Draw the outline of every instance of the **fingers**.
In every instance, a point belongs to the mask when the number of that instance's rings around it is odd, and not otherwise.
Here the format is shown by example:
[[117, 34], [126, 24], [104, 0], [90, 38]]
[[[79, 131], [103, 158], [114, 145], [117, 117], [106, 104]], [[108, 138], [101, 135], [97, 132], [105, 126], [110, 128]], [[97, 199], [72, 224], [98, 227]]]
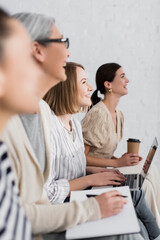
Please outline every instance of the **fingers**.
[[117, 181], [122, 182], [126, 180], [125, 176], [123, 174], [111, 173], [113, 174], [109, 173], [111, 174], [108, 173], [106, 176], [109, 181]]
[[102, 173], [103, 172], [96, 174], [91, 174], [93, 175], [89, 177], [93, 178], [92, 185], [94, 186], [98, 186], [110, 185], [112, 184], [113, 186], [116, 181], [116, 184], [115, 185], [120, 185], [120, 182], [122, 182], [126, 180], [126, 177], [125, 179], [124, 175], [111, 172], [104, 172]]
[[[119, 208], [123, 208], [124, 204], [126, 204], [128, 202], [126, 198], [121, 197], [122, 194], [120, 192], [116, 191], [118, 193], [114, 194], [113, 192], [113, 194], [109, 196], [110, 200], [112, 203], [112, 208], [115, 209]], [[108, 193], [110, 193], [109, 191]]]
[[119, 175], [115, 174], [114, 176], [113, 174], [112, 180], [114, 180], [125, 181], [126, 179], [124, 175]]
[[133, 166], [138, 164], [140, 160], [141, 162], [142, 158], [137, 154], [133, 154], [131, 153], [129, 154], [128, 155], [129, 159], [128, 160], [130, 161], [130, 165], [132, 165]]
[[128, 156], [135, 157], [141, 158], [140, 157], [138, 154], [132, 153], [128, 153]]
[[120, 213], [124, 206], [127, 202], [126, 198], [120, 197], [121, 193], [115, 190], [113, 191], [111, 191], [107, 192], [95, 197], [98, 202], [100, 207], [101, 215], [102, 218], [107, 217]]
[[120, 191], [114, 190], [112, 191], [111, 191], [103, 193], [105, 195], [108, 197], [117, 197], [121, 199], [121, 198], [117, 196], [123, 195], [119, 192]]
[[125, 201], [121, 201], [123, 200], [119, 198], [120, 199], [116, 198], [118, 199], [114, 202], [113, 207], [113, 209], [122, 209], [124, 205], [126, 203], [126, 199]]
[[120, 213], [121, 212], [123, 208], [116, 208], [118, 209], [114, 209], [112, 212], [113, 214], [111, 215], [116, 215]]
[[133, 163], [133, 161], [138, 162], [139, 162], [139, 158], [137, 157], [132, 156], [131, 158], [130, 156], [130, 159]]
[[106, 192], [101, 195], [105, 195], [107, 197], [114, 197], [122, 193], [118, 192], [120, 191], [114, 190], [112, 191]]
[[114, 172], [118, 173], [120, 171], [116, 169], [106, 169], [106, 172], [111, 172], [116, 173]]
[[136, 163], [132, 163], [132, 166], [134, 166], [138, 165], [139, 162], [134, 162]]
[[134, 164], [138, 164], [139, 162], [139, 160], [135, 160], [131, 159], [131, 163]]
[[115, 180], [123, 180], [125, 178], [123, 174], [121, 172], [120, 174], [115, 172], [105, 172], [101, 173], [98, 173], [102, 176], [105, 176], [110, 179]]
[[136, 159], [140, 161], [141, 159], [142, 161], [142, 157], [137, 154], [131, 153], [129, 153], [128, 156]]
[[109, 180], [108, 185], [118, 185], [116, 186], [121, 185], [121, 182], [119, 181], [110, 181]]
[[112, 169], [102, 168], [101, 172], [114, 172], [116, 170]]

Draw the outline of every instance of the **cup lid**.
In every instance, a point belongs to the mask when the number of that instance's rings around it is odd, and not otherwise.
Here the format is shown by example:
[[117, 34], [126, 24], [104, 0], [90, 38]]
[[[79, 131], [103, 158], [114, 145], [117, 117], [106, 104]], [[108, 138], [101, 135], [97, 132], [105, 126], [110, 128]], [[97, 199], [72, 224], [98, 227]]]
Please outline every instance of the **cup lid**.
[[138, 139], [130, 138], [126, 141], [129, 142], [135, 142], [139, 143], [142, 142]]

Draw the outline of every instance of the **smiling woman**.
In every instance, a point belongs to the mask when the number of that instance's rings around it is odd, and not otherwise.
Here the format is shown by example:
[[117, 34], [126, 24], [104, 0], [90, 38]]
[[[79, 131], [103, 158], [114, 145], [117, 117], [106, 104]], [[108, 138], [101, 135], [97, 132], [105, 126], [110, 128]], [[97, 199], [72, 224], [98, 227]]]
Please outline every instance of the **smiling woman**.
[[[85, 153], [87, 161], [87, 166], [113, 167], [132, 166], [137, 165], [141, 159], [139, 155], [130, 153], [126, 153], [119, 158], [114, 158], [114, 153], [120, 140], [121, 140], [123, 133], [123, 121], [124, 121], [122, 112], [117, 109], [116, 108], [121, 97], [128, 93], [127, 86], [129, 81], [126, 77], [124, 72], [121, 66], [117, 64], [113, 63], [108, 63], [101, 66], [97, 71], [96, 77], [96, 81], [97, 89], [93, 94], [91, 98], [94, 106], [90, 110], [82, 121], [82, 126], [83, 136], [85, 144]], [[160, 227], [160, 200], [159, 184], [160, 186], [159, 177], [159, 173], [153, 164], [152, 165], [145, 181], [142, 188], [145, 192], [145, 196], [148, 203]], [[104, 94], [104, 98], [102, 101], [97, 95], [98, 90], [102, 94]]]
[[[94, 105], [82, 121], [83, 136], [85, 144], [85, 152], [87, 161], [87, 165], [91, 166], [110, 167], [117, 167], [134, 165], [138, 164], [141, 159], [139, 155], [133, 154], [129, 154], [125, 153], [121, 158], [117, 159], [113, 156], [118, 144], [122, 137], [123, 133], [123, 121], [124, 121], [122, 112], [116, 109], [116, 108], [121, 97], [128, 94], [127, 85], [129, 82], [122, 68], [119, 64], [113, 63], [107, 63], [99, 67], [96, 74], [96, 82], [97, 88], [93, 94], [91, 98]], [[104, 98], [102, 101], [97, 95], [98, 91], [102, 94], [104, 94]]]
[[57, 85], [48, 92], [44, 98], [44, 100], [48, 103], [52, 110], [52, 118], [51, 139], [52, 147], [51, 145], [52, 153], [50, 175], [45, 185], [45, 188], [51, 203], [62, 203], [70, 193], [71, 191], [76, 190], [84, 189], [91, 186], [98, 186], [107, 185], [113, 183], [119, 185], [119, 183], [114, 181], [115, 180], [123, 181], [124, 177], [119, 172], [110, 170], [110, 171], [100, 168], [86, 168], [86, 160], [84, 152], [84, 146], [82, 134], [82, 130], [80, 124], [72, 115], [81, 109], [91, 105], [90, 92], [92, 91], [92, 87], [88, 83], [87, 77], [83, 66], [76, 63], [67, 63], [66, 68], [67, 80]]

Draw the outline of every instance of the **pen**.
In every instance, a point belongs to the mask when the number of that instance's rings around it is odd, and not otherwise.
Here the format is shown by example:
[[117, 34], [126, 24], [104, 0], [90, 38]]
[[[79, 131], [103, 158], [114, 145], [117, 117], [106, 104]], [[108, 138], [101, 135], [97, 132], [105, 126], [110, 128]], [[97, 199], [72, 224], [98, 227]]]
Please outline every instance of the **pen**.
[[[86, 194], [86, 195], [88, 198], [93, 197], [99, 196], [95, 194]], [[125, 198], [129, 197], [128, 196], [122, 195], [115, 195], [117, 196]]]

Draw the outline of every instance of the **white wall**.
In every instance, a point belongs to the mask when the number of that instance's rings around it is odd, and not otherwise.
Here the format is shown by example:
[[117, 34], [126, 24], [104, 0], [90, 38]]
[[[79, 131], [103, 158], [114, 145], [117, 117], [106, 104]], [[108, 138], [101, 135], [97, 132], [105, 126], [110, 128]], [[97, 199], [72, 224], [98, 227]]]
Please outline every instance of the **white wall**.
[[[129, 88], [129, 94], [121, 100], [119, 107], [123, 112], [125, 116], [125, 122], [124, 139], [120, 144], [116, 154], [124, 153], [125, 150], [127, 137], [135, 137], [142, 140], [141, 149], [142, 156], [145, 157], [155, 134], [160, 142], [160, 98], [159, 94], [160, 88], [160, 1], [158, 0], [67, 0], [0, 0], [0, 5], [6, 7], [12, 14], [21, 11], [27, 11], [38, 12], [51, 15], [55, 17], [58, 26], [65, 36], [70, 38], [70, 51], [71, 55], [70, 60], [78, 62], [84, 65], [88, 73], [90, 82], [95, 88], [94, 78], [97, 68], [104, 63], [113, 61], [122, 65], [130, 81]], [[160, 155], [160, 149], [157, 155]]]

